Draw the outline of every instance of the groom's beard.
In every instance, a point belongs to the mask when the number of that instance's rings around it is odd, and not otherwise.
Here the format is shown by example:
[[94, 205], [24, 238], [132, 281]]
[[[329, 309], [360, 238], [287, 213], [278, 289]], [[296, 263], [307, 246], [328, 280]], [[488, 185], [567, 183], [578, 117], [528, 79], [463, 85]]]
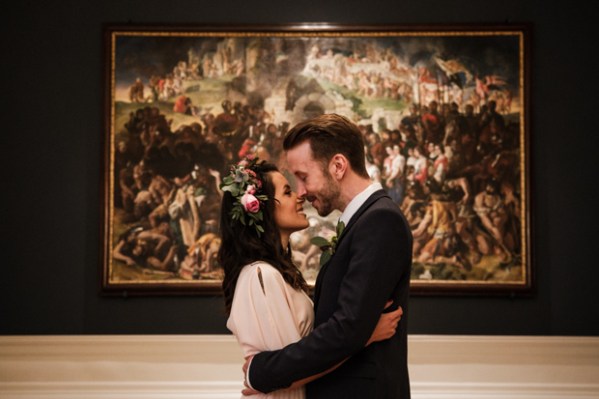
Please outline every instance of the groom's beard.
[[324, 217], [328, 215], [337, 209], [340, 209], [339, 198], [340, 200], [340, 188], [338, 184], [330, 175], [327, 170], [325, 174], [327, 182], [325, 187], [322, 192], [318, 193], [317, 197], [318, 203], [318, 207], [315, 207], [319, 215]]

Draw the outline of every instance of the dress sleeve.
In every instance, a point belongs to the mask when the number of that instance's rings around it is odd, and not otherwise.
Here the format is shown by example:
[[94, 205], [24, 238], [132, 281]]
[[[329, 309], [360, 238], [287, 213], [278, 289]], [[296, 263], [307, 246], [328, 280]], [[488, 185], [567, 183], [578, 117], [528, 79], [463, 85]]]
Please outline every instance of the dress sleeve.
[[235, 302], [231, 312], [236, 324], [236, 337], [243, 349], [246, 356], [259, 352], [280, 349], [289, 344], [298, 341], [301, 336], [296, 318], [294, 314], [289, 290], [293, 289], [285, 282], [281, 274], [268, 264], [260, 263], [251, 270], [241, 286], [237, 287], [235, 295]]

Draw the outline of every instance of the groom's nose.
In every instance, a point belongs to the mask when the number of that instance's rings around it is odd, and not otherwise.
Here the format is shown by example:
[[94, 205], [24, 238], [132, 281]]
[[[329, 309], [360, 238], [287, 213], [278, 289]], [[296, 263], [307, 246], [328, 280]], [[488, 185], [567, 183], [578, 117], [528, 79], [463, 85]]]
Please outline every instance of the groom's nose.
[[303, 198], [305, 198], [307, 192], [303, 183], [299, 182], [297, 182], [296, 186], [296, 190], [298, 197]]

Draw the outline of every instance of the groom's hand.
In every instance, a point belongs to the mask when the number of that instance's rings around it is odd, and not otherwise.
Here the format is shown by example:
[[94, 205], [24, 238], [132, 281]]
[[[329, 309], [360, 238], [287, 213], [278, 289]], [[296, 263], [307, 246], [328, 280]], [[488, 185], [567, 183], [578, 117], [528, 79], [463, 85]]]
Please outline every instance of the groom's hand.
[[246, 388], [242, 390], [242, 395], [247, 396], [256, 395], [261, 393], [250, 388]]

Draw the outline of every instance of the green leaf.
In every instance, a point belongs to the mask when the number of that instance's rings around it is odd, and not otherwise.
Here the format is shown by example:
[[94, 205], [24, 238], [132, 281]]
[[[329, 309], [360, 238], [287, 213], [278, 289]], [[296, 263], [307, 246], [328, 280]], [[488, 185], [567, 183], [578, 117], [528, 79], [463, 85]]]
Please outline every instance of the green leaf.
[[337, 237], [341, 236], [345, 228], [345, 223], [341, 221], [339, 221], [336, 227], [336, 233]]
[[321, 267], [325, 265], [330, 259], [331, 258], [331, 254], [330, 251], [323, 251], [320, 258], [320, 265]]
[[322, 249], [327, 248], [331, 246], [330, 242], [323, 237], [317, 236], [318, 237], [313, 237], [310, 241], [313, 245], [317, 246]]

